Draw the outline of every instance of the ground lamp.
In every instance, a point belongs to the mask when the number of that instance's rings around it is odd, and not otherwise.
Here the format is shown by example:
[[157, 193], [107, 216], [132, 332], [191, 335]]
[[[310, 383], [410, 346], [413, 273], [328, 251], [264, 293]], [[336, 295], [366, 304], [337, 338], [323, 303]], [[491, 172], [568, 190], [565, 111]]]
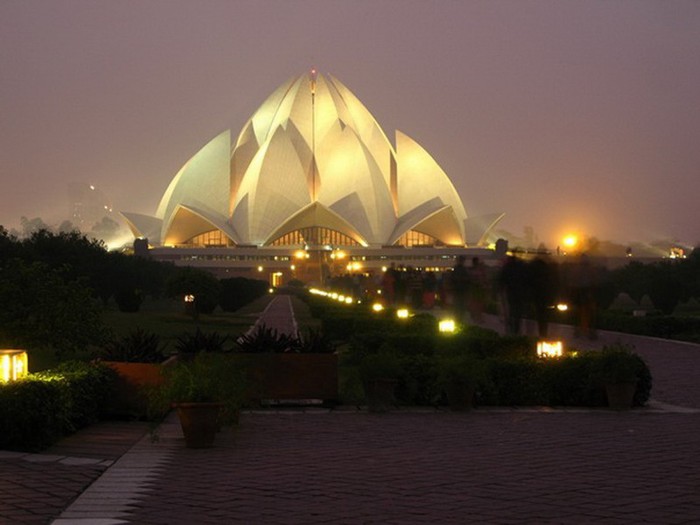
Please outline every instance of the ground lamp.
[[0, 381], [5, 382], [20, 379], [27, 376], [28, 372], [28, 357], [26, 351], [13, 349], [0, 350]]
[[438, 328], [440, 333], [454, 333], [456, 328], [455, 321], [452, 319], [444, 319], [439, 321]]
[[409, 317], [409, 313], [408, 309], [402, 308], [400, 310], [399, 308], [396, 312], [397, 317], [401, 319], [406, 319]]
[[563, 354], [563, 343], [560, 341], [539, 341], [537, 344], [537, 356], [543, 358], [552, 358], [561, 357]]

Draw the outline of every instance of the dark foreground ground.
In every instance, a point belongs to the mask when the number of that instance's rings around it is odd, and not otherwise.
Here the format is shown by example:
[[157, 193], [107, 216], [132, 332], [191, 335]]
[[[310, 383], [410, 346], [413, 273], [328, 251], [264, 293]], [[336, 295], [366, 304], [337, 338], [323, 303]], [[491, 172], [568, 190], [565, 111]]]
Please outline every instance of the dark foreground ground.
[[[160, 429], [160, 442], [151, 443], [144, 423], [103, 423], [64, 440], [40, 455], [0, 452], [0, 523], [114, 524], [231, 523], [260, 524], [371, 523], [700, 523], [700, 346], [603, 332], [595, 345], [619, 339], [632, 342], [649, 363], [654, 377], [653, 401], [648, 408], [620, 413], [605, 410], [481, 409], [466, 414], [406, 409], [378, 416], [353, 409], [252, 412], [243, 415], [240, 428], [221, 432], [213, 449], [186, 450], [176, 421], [171, 417]], [[557, 327], [566, 337], [568, 328]]]

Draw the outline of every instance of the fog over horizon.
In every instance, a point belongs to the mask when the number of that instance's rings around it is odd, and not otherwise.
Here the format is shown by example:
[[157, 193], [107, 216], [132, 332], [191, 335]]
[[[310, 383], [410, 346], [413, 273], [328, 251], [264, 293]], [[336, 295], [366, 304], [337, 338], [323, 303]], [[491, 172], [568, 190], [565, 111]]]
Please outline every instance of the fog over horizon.
[[217, 1], [153, 0], [145, 2], [96, 2], [85, 0], [9, 0], [0, 4], [0, 225], [17, 229], [22, 215], [55, 224], [70, 217], [70, 184], [95, 185], [115, 209], [153, 215], [163, 192], [184, 162], [221, 131], [230, 128], [234, 139], [261, 102], [287, 79], [315, 67], [340, 79], [370, 111], [393, 143], [396, 128], [418, 141], [447, 173], [462, 198], [469, 216], [506, 212], [498, 228], [522, 238], [530, 227], [537, 241], [553, 249], [568, 232], [624, 244], [670, 239], [692, 246], [700, 245], [697, 203], [700, 192], [700, 78], [699, 55], [700, 2], [618, 2], [381, 0], [375, 1]]

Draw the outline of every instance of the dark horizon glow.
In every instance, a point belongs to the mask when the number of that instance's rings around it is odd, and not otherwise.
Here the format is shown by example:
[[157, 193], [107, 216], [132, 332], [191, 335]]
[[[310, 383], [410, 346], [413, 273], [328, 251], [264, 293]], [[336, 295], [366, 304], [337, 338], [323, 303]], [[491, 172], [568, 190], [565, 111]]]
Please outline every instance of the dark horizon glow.
[[690, 245], [700, 245], [700, 225], [696, 210], [700, 187], [700, 68], [696, 65], [700, 51], [700, 3], [692, 1], [662, 2], [456, 1], [404, 0], [367, 1], [219, 1], [153, 0], [145, 2], [95, 2], [91, 0], [6, 0], [0, 4], [0, 224], [16, 228], [21, 216], [40, 217], [49, 222], [69, 217], [68, 185], [75, 181], [93, 184], [109, 196], [115, 209], [151, 214], [180, 165], [219, 132], [230, 127], [234, 137], [265, 98], [287, 78], [313, 68], [338, 77], [367, 106], [392, 141], [397, 128], [425, 146], [453, 181], [470, 216], [505, 210], [502, 228], [519, 236], [530, 226], [539, 240], [553, 248], [568, 231], [623, 243], [673, 238]]

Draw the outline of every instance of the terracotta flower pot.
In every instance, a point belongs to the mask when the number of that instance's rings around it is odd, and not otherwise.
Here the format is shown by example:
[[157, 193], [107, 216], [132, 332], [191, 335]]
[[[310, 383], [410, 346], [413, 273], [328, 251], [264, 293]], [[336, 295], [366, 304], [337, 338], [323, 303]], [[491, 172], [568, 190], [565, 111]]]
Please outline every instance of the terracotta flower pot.
[[187, 448], [207, 448], [212, 446], [217, 432], [219, 428], [220, 418], [220, 414], [223, 404], [219, 403], [178, 403], [176, 406]]

